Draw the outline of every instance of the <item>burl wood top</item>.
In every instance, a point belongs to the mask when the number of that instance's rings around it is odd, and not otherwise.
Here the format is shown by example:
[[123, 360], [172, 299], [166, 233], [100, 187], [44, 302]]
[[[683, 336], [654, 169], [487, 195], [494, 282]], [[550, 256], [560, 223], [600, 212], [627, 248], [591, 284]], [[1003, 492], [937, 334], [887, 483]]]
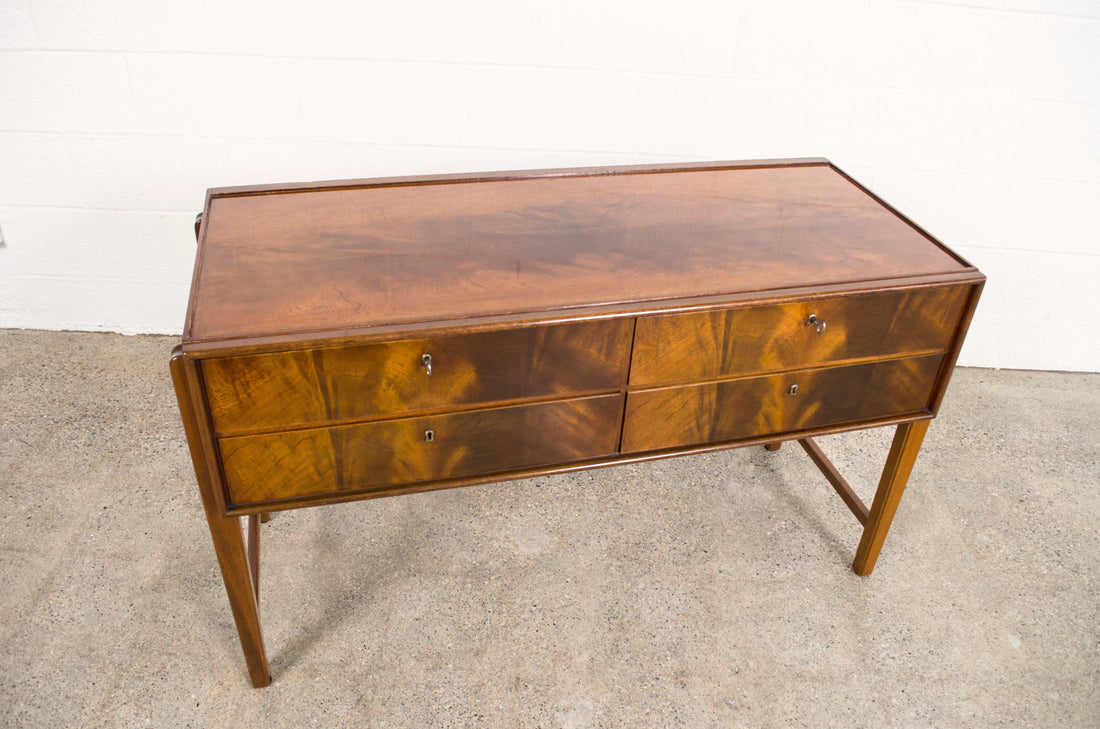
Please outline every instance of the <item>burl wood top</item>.
[[823, 160], [543, 172], [210, 190], [184, 339], [184, 344], [271, 335], [330, 331], [648, 301], [659, 301], [970, 271], [974, 270]]

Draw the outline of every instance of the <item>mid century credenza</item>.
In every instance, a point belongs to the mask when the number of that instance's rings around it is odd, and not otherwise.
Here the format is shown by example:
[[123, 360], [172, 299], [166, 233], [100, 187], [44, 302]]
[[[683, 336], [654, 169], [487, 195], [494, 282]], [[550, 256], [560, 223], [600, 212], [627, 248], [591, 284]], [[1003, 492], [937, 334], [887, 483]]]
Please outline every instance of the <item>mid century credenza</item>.
[[[253, 685], [270, 683], [258, 612], [260, 516], [273, 511], [505, 480], [754, 444], [800, 443], [864, 526], [853, 569], [866, 576], [875, 563], [930, 419], [936, 415], [983, 284], [981, 273], [824, 159], [801, 159], [416, 177], [211, 189], [195, 228], [199, 244], [182, 344], [172, 352], [171, 369], [203, 503]], [[875, 497], [867, 508], [812, 439], [816, 435], [887, 425], [897, 429]]]

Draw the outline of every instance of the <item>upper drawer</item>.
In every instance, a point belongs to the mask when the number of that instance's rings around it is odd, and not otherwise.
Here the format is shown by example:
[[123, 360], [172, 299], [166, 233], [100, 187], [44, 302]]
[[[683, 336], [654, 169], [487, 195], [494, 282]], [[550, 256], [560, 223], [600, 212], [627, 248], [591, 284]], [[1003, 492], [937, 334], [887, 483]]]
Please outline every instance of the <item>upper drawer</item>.
[[[630, 379], [630, 385], [647, 385], [718, 378], [758, 372], [777, 371], [845, 360], [946, 350], [951, 342], [968, 290], [964, 285], [855, 295], [801, 302], [638, 318]], [[812, 315], [818, 324], [808, 324]]]
[[[221, 434], [350, 420], [390, 414], [532, 398], [564, 396], [620, 389], [625, 383], [630, 348], [632, 319], [615, 319], [533, 327], [385, 343], [211, 359], [201, 362], [215, 428]], [[430, 370], [425, 364], [425, 355], [430, 355]]]

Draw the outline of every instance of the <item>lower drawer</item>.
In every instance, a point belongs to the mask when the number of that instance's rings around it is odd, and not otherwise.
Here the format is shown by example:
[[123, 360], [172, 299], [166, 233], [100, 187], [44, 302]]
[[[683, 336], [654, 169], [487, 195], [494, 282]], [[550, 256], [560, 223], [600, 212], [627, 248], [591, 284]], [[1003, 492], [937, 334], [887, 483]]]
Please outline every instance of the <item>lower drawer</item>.
[[943, 354], [935, 354], [863, 364], [803, 370], [781, 374], [631, 392], [627, 399], [622, 448], [623, 453], [645, 451], [741, 439], [831, 425], [863, 421], [918, 412], [928, 408]]
[[219, 445], [231, 504], [240, 505], [288, 498], [323, 495], [359, 489], [500, 472], [522, 468], [574, 462], [614, 454], [618, 446], [623, 404], [621, 393], [499, 408], [258, 435], [220, 438]]

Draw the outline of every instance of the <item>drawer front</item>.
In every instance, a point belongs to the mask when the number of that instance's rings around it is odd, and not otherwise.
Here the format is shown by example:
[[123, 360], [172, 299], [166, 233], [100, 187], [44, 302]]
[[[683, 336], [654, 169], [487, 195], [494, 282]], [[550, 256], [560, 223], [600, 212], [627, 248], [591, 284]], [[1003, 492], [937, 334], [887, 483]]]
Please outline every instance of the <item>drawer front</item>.
[[[220, 435], [319, 424], [419, 411], [530, 398], [578, 395], [620, 389], [625, 384], [633, 325], [628, 318], [516, 329], [445, 337], [313, 350], [203, 360], [202, 367], [215, 428]], [[423, 361], [430, 354], [431, 372]]]
[[[946, 350], [950, 345], [968, 290], [958, 286], [849, 296], [794, 303], [639, 318], [630, 377], [630, 385], [648, 385], [699, 380], [806, 367], [845, 360]], [[824, 327], [806, 324], [813, 314]]]
[[943, 355], [936, 354], [863, 364], [832, 367], [694, 385], [638, 391], [628, 394], [622, 448], [624, 453], [726, 441], [913, 413], [927, 410]]
[[501, 472], [514, 469], [575, 462], [614, 454], [618, 447], [624, 395], [616, 394], [575, 399], [270, 434], [220, 438], [219, 443], [231, 503], [239, 505], [277, 499], [329, 494], [374, 487]]

